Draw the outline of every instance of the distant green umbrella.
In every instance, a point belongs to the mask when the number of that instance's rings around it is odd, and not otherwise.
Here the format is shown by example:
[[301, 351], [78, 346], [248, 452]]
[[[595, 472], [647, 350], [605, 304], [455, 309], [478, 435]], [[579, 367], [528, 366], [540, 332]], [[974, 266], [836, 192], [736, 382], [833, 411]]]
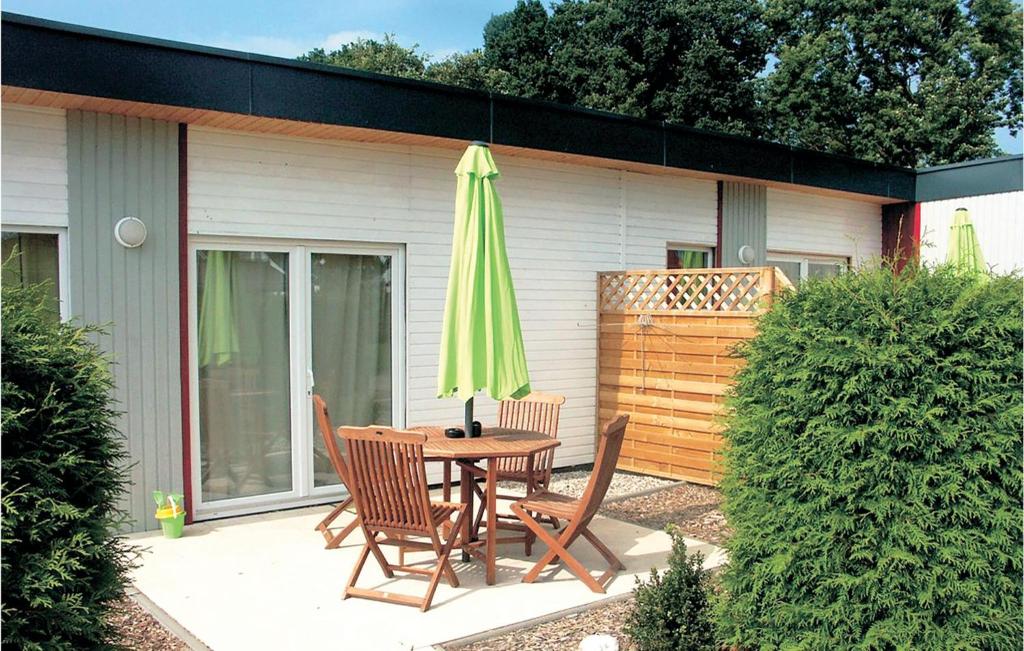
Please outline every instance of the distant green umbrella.
[[499, 173], [487, 145], [475, 143], [468, 147], [456, 168], [457, 184], [452, 253], [441, 340], [438, 376], [438, 397], [456, 396], [466, 402], [466, 427], [469, 434], [472, 420], [472, 398], [477, 390], [486, 390], [491, 399], [521, 398], [531, 392], [515, 294], [505, 246], [502, 206], [494, 185]]
[[230, 252], [220, 251], [208, 251], [206, 257], [202, 297], [199, 309], [198, 338], [199, 366], [204, 367], [209, 365], [220, 366], [229, 362], [239, 351], [238, 336], [233, 311], [232, 276], [233, 266]]
[[946, 261], [954, 265], [960, 273], [985, 277], [988, 272], [978, 239], [967, 209], [959, 208], [955, 211], [953, 222], [950, 229]]

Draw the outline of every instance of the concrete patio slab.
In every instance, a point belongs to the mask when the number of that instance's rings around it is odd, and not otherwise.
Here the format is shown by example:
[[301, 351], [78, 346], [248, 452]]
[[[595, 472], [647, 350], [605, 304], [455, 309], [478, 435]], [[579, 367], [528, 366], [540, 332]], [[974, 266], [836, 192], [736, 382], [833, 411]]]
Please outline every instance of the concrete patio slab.
[[[342, 590], [364, 540], [356, 531], [338, 550], [324, 550], [322, 537], [312, 529], [329, 507], [305, 509], [202, 523], [187, 527], [183, 537], [172, 541], [153, 534], [132, 535], [131, 542], [145, 550], [132, 576], [137, 589], [205, 644], [218, 651], [241, 649], [425, 649], [434, 644], [494, 629], [631, 591], [635, 575], [664, 567], [671, 544], [668, 534], [607, 518], [596, 518], [591, 527], [628, 567], [608, 585], [608, 595], [594, 594], [559, 565], [550, 567], [534, 585], [520, 582], [532, 561], [524, 555], [522, 545], [499, 546], [496, 586], [486, 586], [481, 562], [462, 563], [453, 553], [453, 565], [462, 585], [453, 589], [442, 581], [429, 612], [421, 613], [418, 609], [353, 598], [341, 600]], [[359, 585], [419, 595], [427, 583], [422, 577], [386, 579], [370, 558]], [[595, 569], [600, 566], [600, 556], [582, 539], [572, 547], [582, 562]], [[713, 546], [691, 540], [691, 548], [705, 553], [708, 568], [721, 564], [725, 553]], [[408, 554], [408, 560], [429, 562], [428, 554]], [[532, 557], [537, 560], [544, 547], [538, 543]]]

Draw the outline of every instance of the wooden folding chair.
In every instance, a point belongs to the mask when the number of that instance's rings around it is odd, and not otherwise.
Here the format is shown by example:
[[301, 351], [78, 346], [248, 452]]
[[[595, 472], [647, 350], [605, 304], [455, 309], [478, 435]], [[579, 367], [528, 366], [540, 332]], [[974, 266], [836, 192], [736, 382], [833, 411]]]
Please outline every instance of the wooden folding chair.
[[[464, 503], [432, 502], [429, 498], [423, 452], [424, 434], [375, 427], [355, 428], [341, 427], [338, 434], [346, 441], [349, 458], [348, 470], [351, 488], [366, 541], [345, 590], [344, 599], [353, 596], [418, 607], [425, 612], [429, 607], [442, 574], [451, 586], [458, 587], [459, 582], [448, 560], [455, 540], [467, 512]], [[393, 578], [395, 570], [430, 577], [426, 595], [420, 598], [383, 591], [360, 588], [355, 585], [370, 552], [374, 556], [386, 577]], [[381, 549], [381, 545], [399, 546], [401, 555], [403, 549], [433, 551], [437, 557], [437, 565], [432, 569], [405, 565], [401, 556], [399, 564], [389, 564]], [[454, 514], [456, 518], [450, 534], [442, 545], [438, 530]], [[429, 542], [410, 540], [409, 537], [429, 538]]]
[[322, 533], [326, 541], [326, 549], [336, 549], [346, 537], [359, 526], [358, 516], [337, 534], [329, 527], [338, 516], [354, 503], [349, 486], [347, 467], [343, 456], [338, 445], [338, 441], [332, 425], [326, 404], [321, 396], [314, 394], [312, 398], [316, 419], [331, 463], [343, 486], [350, 495], [339, 504], [314, 528]]
[[[564, 396], [539, 392], [533, 392], [519, 400], [508, 399], [500, 401], [498, 407], [498, 427], [529, 430], [542, 432], [553, 438], [557, 438], [560, 409], [565, 400]], [[524, 492], [529, 493], [531, 485], [526, 473], [527, 461], [525, 457], [506, 457], [498, 460], [498, 481], [516, 481], [526, 485]], [[535, 460], [532, 486], [547, 489], [549, 486], [553, 468], [554, 453], [553, 449], [539, 454]], [[509, 529], [526, 533], [525, 535], [501, 538], [500, 543], [525, 542], [528, 556], [531, 552], [532, 537], [513, 514], [497, 513], [498, 529]], [[474, 533], [478, 530], [485, 515], [487, 502], [485, 490], [475, 481], [472, 487], [480, 501], [473, 525]], [[464, 464], [465, 468], [477, 479], [483, 479], [486, 475], [484, 470], [472, 464]], [[498, 493], [497, 499], [516, 500], [526, 496]], [[557, 518], [551, 517], [549, 521], [557, 529], [559, 525]]]
[[[594, 469], [583, 496], [579, 499], [543, 490], [514, 503], [510, 508], [534, 534], [549, 547], [544, 555], [524, 577], [523, 582], [533, 582], [552, 559], [559, 559], [582, 581], [594, 592], [604, 593], [607, 584], [624, 566], [589, 528], [589, 524], [599, 509], [613, 477], [629, 417], [623, 414], [606, 426], [601, 435]], [[580, 535], [586, 538], [609, 564], [608, 569], [596, 580], [591, 576], [590, 571], [567, 550]], [[564, 518], [569, 522], [558, 534], [557, 538], [545, 529], [532, 514]]]

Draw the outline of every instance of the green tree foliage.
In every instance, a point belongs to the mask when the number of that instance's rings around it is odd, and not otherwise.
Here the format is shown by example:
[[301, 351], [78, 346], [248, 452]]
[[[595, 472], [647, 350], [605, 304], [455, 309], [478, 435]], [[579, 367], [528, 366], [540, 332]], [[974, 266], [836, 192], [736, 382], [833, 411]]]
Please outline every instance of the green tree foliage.
[[110, 403], [111, 378], [107, 362], [86, 339], [87, 330], [54, 321], [45, 311], [45, 293], [40, 286], [26, 288], [4, 283], [2, 290], [0, 354], [2, 358], [2, 474], [0, 527], [2, 531], [2, 639], [4, 647], [45, 651], [110, 648], [111, 631], [105, 619], [112, 601], [122, 595], [127, 565], [124, 545], [116, 532], [125, 519], [117, 504], [126, 487], [125, 454]]
[[548, 27], [548, 14], [540, 0], [520, 0], [511, 11], [493, 16], [483, 29], [484, 49], [484, 64], [491, 70], [499, 71], [500, 84], [491, 90], [524, 98], [556, 99], [551, 57], [552, 45]]
[[526, 97], [536, 97], [650, 119], [666, 120], [689, 125], [749, 134], [756, 126], [755, 79], [764, 66], [768, 40], [760, 15], [760, 4], [737, 0], [678, 1], [652, 0], [565, 0], [554, 5], [550, 16], [538, 1], [521, 1], [512, 11], [493, 17], [485, 29], [485, 60], [490, 67], [506, 72], [510, 80], [501, 91]]
[[766, 79], [762, 101], [767, 117], [766, 131], [778, 141], [888, 163], [909, 166], [955, 162], [998, 154], [993, 129], [1004, 125], [1015, 131], [1021, 127], [1021, 11], [1011, 0], [898, 0], [767, 0], [766, 19], [776, 38], [777, 65]]
[[628, 615], [625, 630], [640, 651], [717, 651], [709, 601], [709, 572], [703, 569], [703, 557], [699, 552], [688, 556], [684, 538], [676, 529], [669, 529], [673, 541], [666, 572], [660, 573], [653, 569], [647, 582], [637, 577], [637, 585], [634, 590], [635, 604]]
[[735, 535], [726, 543], [731, 559], [723, 574], [718, 616], [722, 638], [745, 649], [1018, 649], [1022, 634], [1022, 395], [1022, 283], [1020, 277], [998, 277], [980, 284], [940, 267], [937, 271], [872, 269], [808, 283], [780, 300], [759, 322], [759, 334], [741, 349], [746, 363], [736, 378], [726, 438], [725, 512]]
[[418, 79], [425, 78], [427, 57], [418, 52], [418, 45], [407, 48], [397, 43], [393, 34], [386, 34], [382, 41], [361, 38], [351, 43], [342, 45], [339, 49], [328, 52], [321, 48], [317, 48], [299, 57], [299, 60], [323, 64], [369, 71], [395, 76]]

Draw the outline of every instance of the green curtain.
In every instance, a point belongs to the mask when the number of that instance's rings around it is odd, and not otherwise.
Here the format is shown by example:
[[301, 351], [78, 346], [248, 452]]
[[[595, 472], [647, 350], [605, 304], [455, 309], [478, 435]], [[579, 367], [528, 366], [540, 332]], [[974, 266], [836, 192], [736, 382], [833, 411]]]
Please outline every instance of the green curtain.
[[[387, 256], [331, 254], [316, 253], [311, 256], [311, 274], [312, 350], [315, 390], [326, 401], [335, 425], [392, 425], [391, 259]], [[314, 437], [315, 450], [314, 477], [316, 485], [334, 484], [338, 481], [326, 456], [318, 431]]]
[[[58, 235], [50, 233], [29, 233], [3, 232], [0, 256], [4, 263], [3, 275], [0, 281], [4, 284], [26, 286], [42, 283], [48, 283], [47, 297], [45, 311], [58, 321], [60, 315], [59, 262]], [[9, 262], [12, 256], [17, 256], [17, 260]]]
[[291, 490], [291, 449], [288, 294], [288, 257], [286, 253], [247, 251], [199, 251], [198, 256], [198, 331], [201, 443], [204, 501]]

